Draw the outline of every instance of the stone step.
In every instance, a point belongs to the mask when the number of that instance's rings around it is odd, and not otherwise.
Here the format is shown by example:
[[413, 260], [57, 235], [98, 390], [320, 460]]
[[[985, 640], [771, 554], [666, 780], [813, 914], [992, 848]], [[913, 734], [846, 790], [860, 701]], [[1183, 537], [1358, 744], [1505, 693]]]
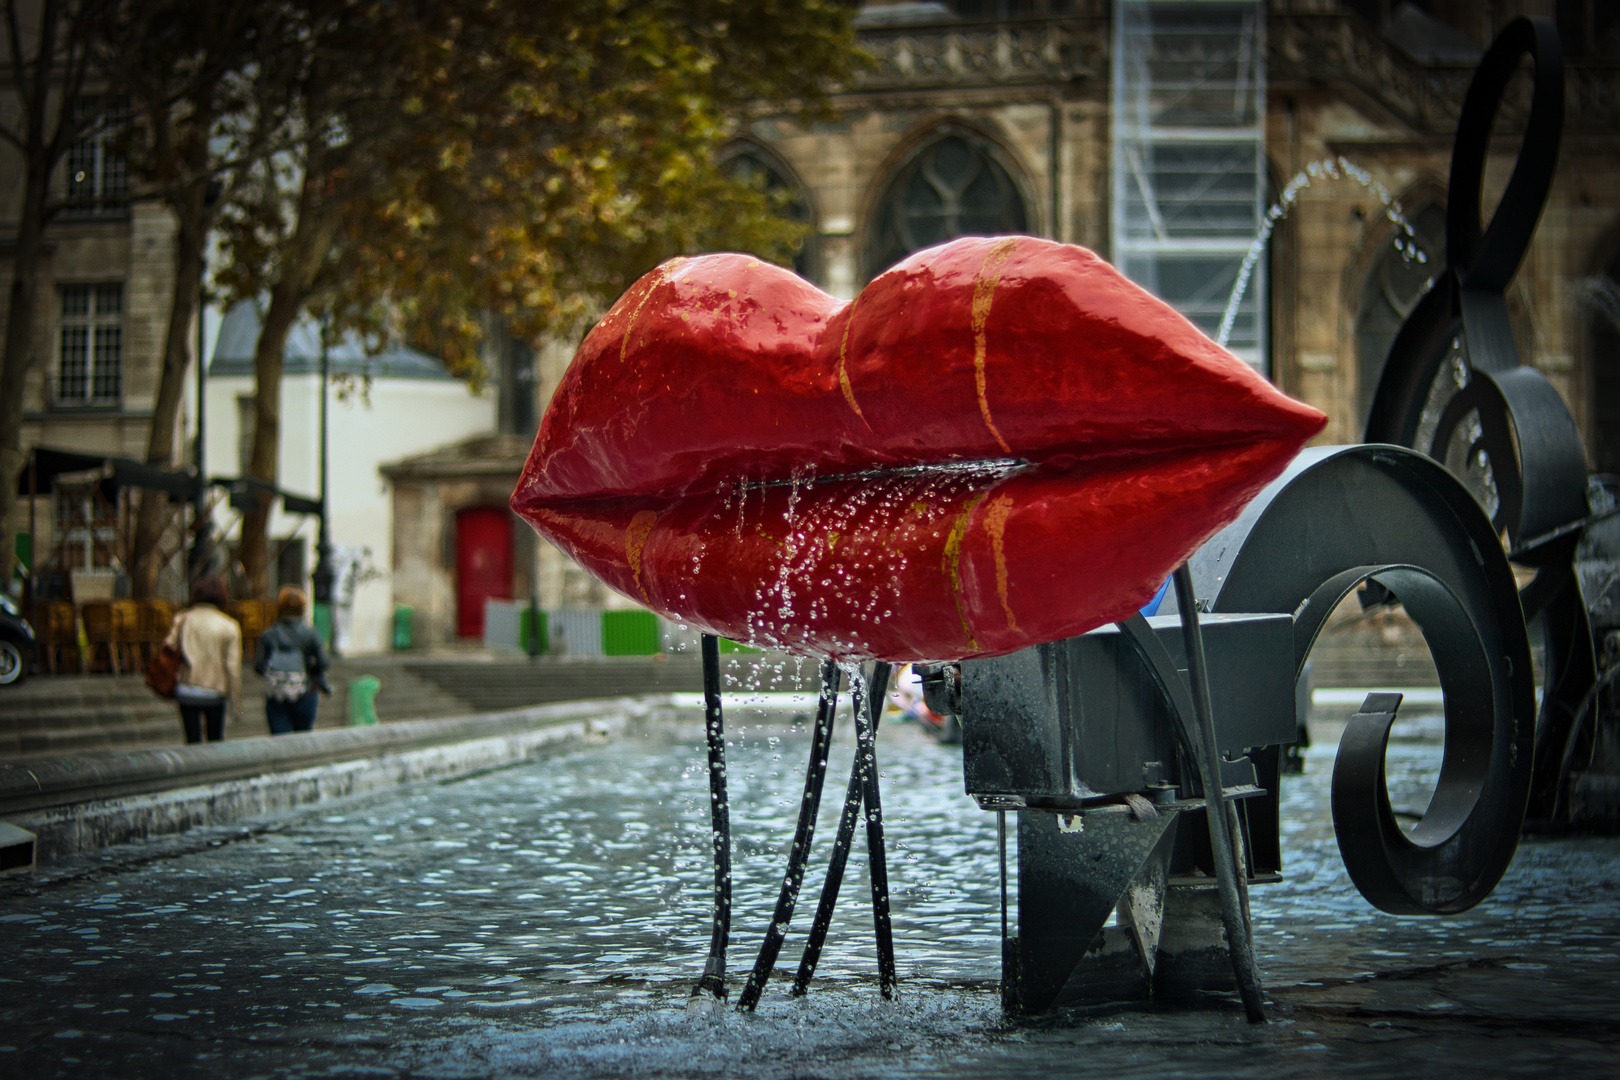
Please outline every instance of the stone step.
[[0, 757], [60, 755], [185, 744], [177, 713], [158, 719], [132, 720], [122, 725], [67, 727], [48, 729], [30, 729], [0, 732]]
[[129, 683], [122, 693], [99, 694], [87, 701], [72, 695], [59, 699], [49, 699], [7, 704], [0, 712], [0, 734], [24, 730], [103, 726], [126, 721], [174, 716], [175, 704], [157, 697], [140, 683]]
[[[121, 723], [0, 731], [0, 758], [64, 756], [81, 753], [146, 749], [185, 745], [177, 708], [170, 702], [161, 717], [127, 718]], [[261, 703], [244, 705], [243, 719], [226, 724], [226, 740], [267, 735], [268, 731]], [[347, 727], [347, 713], [324, 707], [317, 715], [316, 730]]]
[[74, 708], [95, 707], [108, 704], [122, 704], [140, 694], [153, 698], [140, 676], [126, 675], [91, 675], [35, 676], [21, 685], [0, 693], [0, 717], [19, 711], [35, 711], [42, 708]]
[[[0, 697], [0, 755], [9, 757], [180, 745], [184, 742], [175, 703], [152, 695], [140, 675], [36, 677]], [[380, 722], [460, 715], [480, 711], [461, 698], [385, 659], [338, 660], [332, 671], [333, 696], [321, 698], [316, 728], [340, 727], [349, 724], [348, 687], [353, 680], [369, 673], [383, 683], [374, 703]], [[250, 671], [244, 671], [242, 720], [227, 726], [227, 738], [266, 734], [263, 680]]]

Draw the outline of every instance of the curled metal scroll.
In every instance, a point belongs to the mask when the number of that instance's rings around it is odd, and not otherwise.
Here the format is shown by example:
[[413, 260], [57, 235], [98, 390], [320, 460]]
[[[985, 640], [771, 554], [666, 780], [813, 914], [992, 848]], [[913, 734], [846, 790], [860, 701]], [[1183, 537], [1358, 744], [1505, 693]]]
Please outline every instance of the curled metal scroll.
[[[1528, 565], [1568, 562], [1568, 553], [1552, 542], [1552, 535], [1587, 513], [1585, 453], [1575, 423], [1557, 390], [1538, 371], [1522, 367], [1500, 373], [1479, 372], [1450, 399], [1437, 424], [1430, 453], [1465, 483], [1480, 499], [1497, 531], [1510, 538], [1512, 560]], [[1477, 477], [1475, 470], [1489, 473], [1488, 477]]]
[[1332, 810], [1341, 854], [1353, 881], [1376, 908], [1396, 914], [1447, 913], [1467, 909], [1484, 896], [1469, 884], [1479, 876], [1469, 868], [1494, 866], [1501, 837], [1466, 828], [1491, 780], [1493, 767], [1511, 769], [1511, 762], [1492, 762], [1493, 728], [1476, 719], [1495, 714], [1490, 664], [1478, 626], [1459, 598], [1441, 579], [1414, 565], [1362, 566], [1335, 576], [1312, 596], [1306, 611], [1319, 626], [1335, 606], [1363, 581], [1373, 580], [1396, 596], [1422, 629], [1439, 671], [1447, 709], [1445, 754], [1432, 801], [1409, 835], [1398, 824], [1384, 784], [1384, 755], [1394, 709], [1383, 723], [1364, 732], [1347, 728], [1334, 763]]
[[[1446, 223], [1447, 263], [1397, 334], [1379, 382], [1365, 432], [1365, 440], [1414, 447], [1432, 454], [1432, 446], [1418, 446], [1419, 431], [1431, 391], [1449, 360], [1462, 364], [1465, 373], [1509, 371], [1519, 364], [1502, 292], [1523, 258], [1545, 203], [1557, 158], [1563, 119], [1563, 69], [1561, 48], [1554, 24], [1544, 18], [1518, 18], [1507, 24], [1482, 59], [1467, 92], [1454, 143]], [[1494, 120], [1508, 83], [1525, 55], [1532, 57], [1535, 86], [1530, 118], [1514, 171], [1489, 225], [1482, 229], [1479, 221], [1484, 165]]]
[[1468, 909], [1491, 893], [1515, 852], [1530, 783], [1535, 701], [1528, 640], [1511, 569], [1488, 518], [1456, 478], [1433, 460], [1402, 447], [1364, 446], [1311, 449], [1249, 505], [1240, 519], [1206, 544], [1192, 562], [1199, 593], [1217, 612], [1294, 611], [1297, 672], [1333, 608], [1359, 584], [1371, 580], [1398, 597], [1423, 631], [1439, 672], [1445, 699], [1445, 755], [1430, 806], [1410, 834], [1396, 824], [1383, 784], [1383, 738], [1372, 737], [1341, 743], [1334, 778], [1334, 823], [1345, 862], [1358, 889], [1379, 909], [1400, 914], [1450, 914]]
[[[1453, 470], [1484, 507], [1497, 534], [1507, 539], [1512, 560], [1539, 571], [1521, 598], [1524, 618], [1539, 619], [1546, 644], [1546, 683], [1536, 739], [1536, 764], [1529, 811], [1531, 820], [1550, 824], [1566, 777], [1560, 763], [1598, 673], [1588, 614], [1571, 563], [1588, 510], [1585, 454], [1574, 420], [1554, 387], [1537, 371], [1520, 365], [1503, 294], [1525, 254], [1550, 190], [1560, 143], [1564, 103], [1562, 51], [1555, 27], [1545, 18], [1519, 18], [1506, 25], [1480, 62], [1466, 96], [1454, 143], [1446, 225], [1447, 263], [1399, 331], [1387, 358], [1366, 427], [1366, 441], [1398, 444], [1422, 451]], [[1481, 189], [1492, 126], [1509, 83], [1525, 57], [1530, 57], [1534, 84], [1530, 113], [1514, 169], [1490, 223], [1481, 228]]]

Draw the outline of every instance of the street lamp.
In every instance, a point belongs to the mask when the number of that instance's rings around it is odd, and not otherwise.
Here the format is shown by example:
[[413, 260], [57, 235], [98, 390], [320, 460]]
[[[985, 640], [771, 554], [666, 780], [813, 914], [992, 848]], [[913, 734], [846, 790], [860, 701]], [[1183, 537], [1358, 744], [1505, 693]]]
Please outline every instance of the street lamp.
[[194, 458], [196, 473], [196, 485], [193, 497], [193, 538], [189, 555], [188, 582], [193, 584], [206, 573], [212, 550], [211, 520], [208, 514], [206, 448], [205, 432], [206, 426], [206, 331], [203, 304], [203, 280], [206, 274], [206, 254], [204, 252], [199, 273], [197, 315], [197, 346], [195, 379], [196, 411]]
[[323, 319], [320, 350], [319, 417], [319, 499], [317, 564], [311, 578], [313, 599], [318, 611], [325, 610], [329, 651], [334, 658], [338, 655], [334, 621], [331, 607], [335, 574], [332, 564], [329, 536], [328, 460], [328, 403], [330, 318]]
[[193, 498], [193, 539], [188, 561], [188, 583], [194, 583], [206, 573], [212, 557], [212, 522], [208, 510], [205, 430], [206, 426], [206, 316], [205, 309], [208, 223], [223, 194], [223, 185], [217, 179], [207, 181], [204, 189], [202, 235], [199, 240], [200, 248], [196, 312], [197, 326], [195, 387], [196, 395], [196, 422], [194, 456], [196, 472], [196, 486]]

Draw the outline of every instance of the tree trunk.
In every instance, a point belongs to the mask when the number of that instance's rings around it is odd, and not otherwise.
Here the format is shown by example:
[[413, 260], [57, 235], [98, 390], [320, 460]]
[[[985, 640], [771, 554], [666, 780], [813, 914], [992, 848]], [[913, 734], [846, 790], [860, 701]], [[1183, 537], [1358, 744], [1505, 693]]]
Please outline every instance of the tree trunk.
[[[273, 288], [255, 351], [255, 422], [248, 476], [274, 486], [278, 483], [280, 397], [285, 345], [291, 329], [308, 296], [315, 275], [335, 239], [342, 206], [316, 190], [308, 172], [300, 194], [298, 223], [287, 244], [281, 273]], [[250, 493], [250, 507], [244, 512], [238, 555], [250, 595], [263, 596], [269, 594], [269, 552], [268, 523], [274, 500], [264, 493]]]
[[[292, 326], [301, 308], [302, 297], [283, 280], [273, 290], [269, 308], [264, 317], [255, 351], [255, 395], [254, 428], [248, 476], [275, 485], [279, 479], [279, 421], [284, 348]], [[244, 511], [238, 554], [251, 597], [268, 594], [268, 523], [273, 501], [265, 492], [249, 489], [249, 507]]]
[[[179, 223], [175, 257], [175, 279], [159, 385], [149, 434], [146, 463], [163, 467], [173, 466], [175, 441], [192, 350], [194, 317], [200, 319], [200, 285], [207, 214], [205, 199], [208, 180], [203, 169], [192, 170], [196, 177], [173, 202]], [[137, 598], [154, 596], [162, 566], [162, 537], [172, 520], [169, 498], [164, 492], [144, 491], [141, 496], [134, 534], [132, 592]]]
[[38, 298], [38, 279], [44, 246], [44, 224], [50, 167], [47, 161], [30, 161], [26, 177], [22, 214], [19, 222], [12, 282], [10, 287], [3, 355], [0, 359], [0, 590], [9, 591], [12, 582], [16, 531], [13, 520], [19, 480], [28, 456], [20, 444], [26, 379], [37, 360], [34, 350], [35, 317]]

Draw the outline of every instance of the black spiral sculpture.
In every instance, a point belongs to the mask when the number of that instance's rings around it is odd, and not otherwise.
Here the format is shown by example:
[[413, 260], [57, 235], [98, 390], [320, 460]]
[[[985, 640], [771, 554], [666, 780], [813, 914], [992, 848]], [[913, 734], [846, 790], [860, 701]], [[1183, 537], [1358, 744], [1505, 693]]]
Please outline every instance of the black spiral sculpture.
[[[1462, 478], [1485, 508], [1497, 534], [1508, 538], [1510, 560], [1537, 571], [1519, 595], [1525, 621], [1539, 620], [1547, 651], [1544, 695], [1536, 730], [1527, 817], [1534, 828], [1569, 824], [1565, 791], [1576, 744], [1594, 739], [1599, 671], [1588, 612], [1572, 562], [1590, 522], [1585, 452], [1575, 423], [1558, 392], [1539, 372], [1520, 363], [1503, 294], [1525, 254], [1552, 185], [1564, 116], [1563, 60], [1557, 32], [1546, 18], [1519, 18], [1508, 24], [1485, 54], [1468, 89], [1456, 135], [1450, 172], [1446, 264], [1396, 336], [1381, 376], [1365, 432], [1366, 442], [1409, 446], [1441, 462]], [[1517, 161], [1491, 221], [1481, 228], [1481, 188], [1491, 129], [1509, 83], [1524, 57], [1530, 57], [1535, 90]]]

